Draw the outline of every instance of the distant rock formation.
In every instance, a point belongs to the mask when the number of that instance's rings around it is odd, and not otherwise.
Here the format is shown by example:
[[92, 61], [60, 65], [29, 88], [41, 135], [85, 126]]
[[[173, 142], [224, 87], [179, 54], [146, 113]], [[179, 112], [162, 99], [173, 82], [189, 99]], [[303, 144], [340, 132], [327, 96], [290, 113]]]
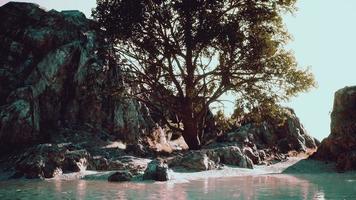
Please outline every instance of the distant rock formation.
[[[103, 132], [121, 138], [129, 143], [137, 141], [139, 136], [154, 126], [153, 122], [145, 106], [132, 99], [120, 97], [121, 90], [125, 90], [119, 68], [104, 69], [105, 64], [98, 54], [98, 49], [104, 48], [101, 43], [95, 30], [95, 22], [88, 19], [80, 11], [65, 11], [59, 12], [52, 10], [47, 12], [35, 4], [10, 2], [0, 8], [0, 145], [0, 149], [13, 148], [32, 144], [39, 141], [46, 142], [51, 138], [56, 130], [65, 128], [78, 129], [84, 126], [99, 134]], [[113, 88], [119, 91], [115, 94], [107, 90]]]
[[321, 142], [321, 144], [317, 151], [312, 157], [319, 160], [327, 161], [336, 162], [336, 166], [337, 170], [341, 171], [352, 170], [356, 170], [356, 86], [351, 87], [346, 87], [339, 90], [335, 93], [333, 109], [331, 116], [331, 132], [329, 136]]

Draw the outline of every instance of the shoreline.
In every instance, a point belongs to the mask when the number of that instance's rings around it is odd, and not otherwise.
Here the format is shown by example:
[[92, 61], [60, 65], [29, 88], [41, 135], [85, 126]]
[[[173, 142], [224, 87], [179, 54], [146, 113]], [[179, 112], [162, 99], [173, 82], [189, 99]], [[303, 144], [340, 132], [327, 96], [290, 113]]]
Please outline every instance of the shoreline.
[[[207, 178], [225, 178], [245, 176], [251, 176], [274, 175], [306, 174], [337, 173], [333, 168], [335, 166], [332, 164], [326, 164], [323, 162], [314, 160], [306, 159], [309, 157], [305, 156], [301, 156], [289, 157], [286, 161], [281, 161], [277, 163], [269, 165], [255, 165], [253, 169], [241, 168], [233, 166], [226, 165], [219, 169], [210, 170], [197, 172], [181, 171], [175, 171], [169, 168], [169, 173], [170, 179], [166, 182], [187, 182]], [[84, 180], [103, 180], [107, 181], [108, 177], [118, 171], [117, 170], [109, 171], [98, 171], [86, 170], [80, 172], [70, 173], [59, 175], [53, 178], [45, 179], [43, 180], [48, 181], [52, 181], [59, 180], [63, 181]], [[146, 182], [155, 182], [155, 181], [136, 179], [129, 182], [135, 182], [139, 183]]]

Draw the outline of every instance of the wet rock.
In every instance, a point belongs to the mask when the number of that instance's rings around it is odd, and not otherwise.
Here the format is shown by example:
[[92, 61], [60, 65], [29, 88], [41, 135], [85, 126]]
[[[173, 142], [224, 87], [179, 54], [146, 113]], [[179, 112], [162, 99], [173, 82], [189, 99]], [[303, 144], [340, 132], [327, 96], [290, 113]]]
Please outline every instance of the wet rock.
[[65, 172], [78, 172], [85, 169], [90, 161], [90, 154], [85, 150], [81, 150], [69, 151], [67, 146], [58, 145], [52, 144], [41, 144], [29, 149], [23, 154], [19, 156], [18, 160], [15, 161], [15, 168], [17, 176], [21, 175], [27, 178], [52, 178]]
[[124, 171], [120, 172], [116, 172], [110, 176], [108, 177], [108, 181], [111, 182], [120, 182], [131, 181], [133, 177], [133, 176], [130, 172]]
[[170, 180], [168, 165], [162, 161], [158, 160], [153, 160], [148, 164], [147, 168], [144, 173], [143, 178], [145, 180], [166, 181]]
[[65, 158], [64, 160], [61, 169], [62, 167], [63, 172], [77, 172], [84, 171], [87, 167], [91, 161], [91, 155], [85, 150], [77, 150], [73, 151], [67, 151], [65, 154]]
[[27, 178], [51, 178], [55, 176], [60, 170], [61, 165], [65, 159], [65, 155], [66, 149], [60, 148], [58, 146], [54, 146], [50, 144], [43, 144], [30, 149], [22, 155], [21, 155], [19, 159], [16, 163], [16, 173], [24, 176]]
[[353, 151], [346, 154], [339, 154], [341, 155], [337, 158], [336, 165], [336, 169], [341, 172], [346, 171], [355, 170], [356, 168], [356, 151]]
[[339, 90], [335, 93], [333, 109], [331, 116], [331, 132], [329, 136], [322, 141], [316, 153], [312, 155], [312, 158], [320, 160], [332, 162], [336, 162], [336, 167], [338, 171], [356, 170], [355, 158], [356, 146], [356, 125], [356, 87], [354, 86], [352, 87], [346, 87]]
[[95, 156], [92, 158], [92, 162], [91, 165], [87, 168], [90, 170], [104, 171], [109, 169], [110, 168], [109, 166], [109, 162], [105, 157], [101, 156]]

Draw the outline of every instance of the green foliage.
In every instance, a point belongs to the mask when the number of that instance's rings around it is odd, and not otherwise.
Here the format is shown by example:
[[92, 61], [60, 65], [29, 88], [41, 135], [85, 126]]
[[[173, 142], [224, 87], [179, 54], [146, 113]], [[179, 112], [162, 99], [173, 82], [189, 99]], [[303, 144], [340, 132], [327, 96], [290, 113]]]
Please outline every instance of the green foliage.
[[234, 127], [234, 119], [229, 118], [225, 116], [224, 112], [221, 110], [219, 110], [214, 116], [214, 122], [215, 120], [217, 130], [222, 131], [220, 132], [225, 133], [230, 130]]
[[294, 5], [296, 0], [97, 0], [97, 7], [93, 15], [107, 35], [107, 39], [116, 45], [115, 52], [120, 58], [122, 70], [127, 74], [126, 82], [137, 88], [135, 96], [158, 108], [163, 108], [179, 115], [183, 121], [194, 121], [202, 129], [206, 110], [212, 102], [217, 101], [220, 96], [229, 91], [233, 92], [243, 110], [252, 110], [263, 105], [274, 105], [307, 90], [315, 85], [313, 77], [309, 71], [298, 68], [297, 63], [292, 53], [285, 50], [284, 46], [290, 38], [284, 26], [281, 15], [284, 12], [294, 12]]

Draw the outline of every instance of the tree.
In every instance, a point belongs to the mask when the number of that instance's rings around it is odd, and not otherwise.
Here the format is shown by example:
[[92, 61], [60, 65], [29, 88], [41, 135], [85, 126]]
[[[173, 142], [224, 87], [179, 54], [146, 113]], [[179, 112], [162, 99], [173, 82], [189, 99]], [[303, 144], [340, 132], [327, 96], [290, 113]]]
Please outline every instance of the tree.
[[[283, 24], [281, 13], [286, 12], [294, 12], [295, 0], [97, 0], [97, 8], [92, 14], [105, 32], [107, 39], [115, 45], [115, 54], [118, 56], [121, 68], [126, 78], [126, 82], [131, 84], [136, 89], [131, 91], [136, 97], [163, 113], [175, 113], [183, 125], [183, 137], [191, 149], [200, 149], [200, 139], [204, 129], [205, 118], [210, 105], [214, 102], [219, 101], [219, 97], [223, 94], [230, 91], [247, 108], [261, 104], [271, 104], [286, 100], [300, 92], [305, 91], [315, 84], [312, 74], [307, 70], [299, 69], [292, 53], [284, 49], [285, 44], [290, 38]], [[173, 121], [165, 120], [169, 124]], [[175, 128], [182, 128], [176, 125]]]

